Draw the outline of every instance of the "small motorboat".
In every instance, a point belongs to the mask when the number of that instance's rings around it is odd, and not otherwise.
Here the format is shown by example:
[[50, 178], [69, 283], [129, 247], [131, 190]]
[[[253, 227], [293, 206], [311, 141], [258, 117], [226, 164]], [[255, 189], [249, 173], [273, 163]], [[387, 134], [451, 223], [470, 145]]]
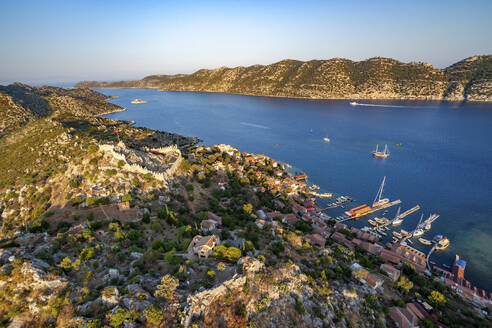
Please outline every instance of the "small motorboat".
[[448, 238], [445, 237], [443, 238], [437, 242], [436, 249], [439, 250], [443, 250], [447, 248], [450, 244], [450, 242]]
[[330, 142], [331, 141], [330, 138], [325, 137], [324, 139], [323, 137], [323, 141], [326, 142]]
[[398, 233], [400, 232], [393, 231], [392, 233], [394, 237], [398, 238], [399, 239], [403, 238], [402, 234]]
[[374, 220], [370, 219], [369, 218], [368, 223], [371, 224], [373, 226], [377, 226], [377, 224]]
[[401, 229], [400, 232], [401, 235], [405, 236], [409, 236], [409, 232], [408, 232], [405, 230]]
[[349, 104], [353, 106], [359, 105], [358, 104], [358, 103], [354, 101], [349, 103]]
[[418, 241], [423, 244], [426, 245], [431, 245], [431, 241], [423, 238], [418, 238]]
[[384, 224], [384, 221], [381, 219], [377, 217], [375, 217], [374, 220], [376, 222], [379, 224]]

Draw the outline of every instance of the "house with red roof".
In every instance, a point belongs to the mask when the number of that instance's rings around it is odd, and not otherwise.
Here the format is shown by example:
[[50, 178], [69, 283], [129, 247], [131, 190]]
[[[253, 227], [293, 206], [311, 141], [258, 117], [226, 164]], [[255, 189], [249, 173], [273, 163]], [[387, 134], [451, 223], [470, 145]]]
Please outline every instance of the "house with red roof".
[[315, 234], [306, 235], [305, 237], [310, 243], [315, 244], [320, 246], [324, 246], [326, 242], [326, 239], [322, 236], [320, 234], [314, 233]]

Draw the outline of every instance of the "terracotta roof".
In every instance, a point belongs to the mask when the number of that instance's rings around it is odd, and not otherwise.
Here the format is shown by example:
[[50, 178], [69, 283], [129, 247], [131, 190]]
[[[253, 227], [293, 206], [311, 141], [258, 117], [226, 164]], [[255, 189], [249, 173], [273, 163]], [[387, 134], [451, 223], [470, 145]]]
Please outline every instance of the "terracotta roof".
[[326, 239], [319, 234], [317, 233], [313, 234], [304, 236], [312, 242], [313, 243], [322, 246], [324, 246], [326, 242]]

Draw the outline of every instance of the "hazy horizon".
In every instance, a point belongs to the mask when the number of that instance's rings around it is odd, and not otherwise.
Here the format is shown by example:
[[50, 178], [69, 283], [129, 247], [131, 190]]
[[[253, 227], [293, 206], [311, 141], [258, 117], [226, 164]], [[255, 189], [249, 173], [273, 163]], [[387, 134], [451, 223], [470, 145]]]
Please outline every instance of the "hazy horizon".
[[188, 74], [202, 68], [246, 66], [257, 64], [267, 65], [285, 59], [303, 60], [341, 58], [358, 61], [378, 56], [392, 58], [404, 62], [427, 62], [438, 68], [443, 68], [467, 57], [492, 53], [492, 23], [488, 16], [492, 9], [492, 3], [480, 0], [467, 2], [449, 1], [398, 3], [387, 1], [341, 3], [306, 1], [301, 4], [289, 1], [264, 3], [256, 1], [228, 3], [221, 1], [184, 1], [177, 4], [164, 1], [148, 1], [141, 3], [126, 1], [105, 1], [65, 2], [52, 0], [43, 2], [23, 1], [2, 4], [0, 15], [0, 29], [9, 32], [0, 34], [0, 85], [16, 81], [35, 84], [95, 80], [113, 81], [135, 79], [154, 74]]

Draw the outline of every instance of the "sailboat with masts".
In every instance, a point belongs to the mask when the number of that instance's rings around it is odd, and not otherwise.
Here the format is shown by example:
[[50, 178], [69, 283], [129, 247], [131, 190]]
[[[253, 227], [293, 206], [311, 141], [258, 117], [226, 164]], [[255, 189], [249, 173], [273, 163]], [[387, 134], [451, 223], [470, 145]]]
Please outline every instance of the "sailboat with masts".
[[423, 235], [424, 233], [424, 229], [422, 229], [421, 225], [424, 214], [422, 213], [421, 217], [417, 226], [413, 233], [413, 237], [417, 237]]
[[382, 194], [384, 187], [386, 176], [384, 176], [383, 180], [380, 186], [377, 194], [375, 198], [373, 203], [372, 208], [377, 208], [389, 203], [389, 199], [387, 198], [382, 198]]
[[387, 144], [386, 143], [384, 150], [385, 151], [379, 151], [378, 146], [380, 145], [377, 145], [375, 150], [372, 153], [374, 157], [379, 158], [385, 158], [389, 157], [390, 154], [388, 148]]
[[395, 217], [392, 221], [393, 222], [391, 222], [393, 226], [397, 226], [401, 224], [403, 221], [402, 217], [401, 219], [400, 217], [400, 213], [401, 207], [398, 207], [397, 213]]

